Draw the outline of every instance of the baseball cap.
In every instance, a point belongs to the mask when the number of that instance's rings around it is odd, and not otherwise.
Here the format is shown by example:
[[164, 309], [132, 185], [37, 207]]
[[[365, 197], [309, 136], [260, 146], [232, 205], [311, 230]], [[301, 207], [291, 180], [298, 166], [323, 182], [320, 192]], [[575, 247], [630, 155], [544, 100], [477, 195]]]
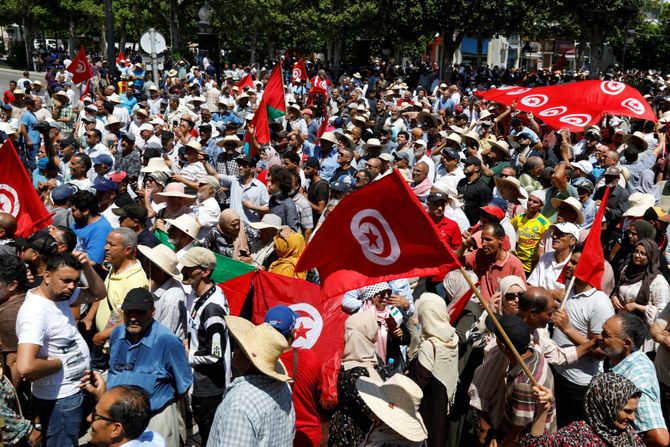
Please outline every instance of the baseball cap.
[[112, 209], [113, 214], [120, 217], [128, 217], [134, 220], [136, 219], [141, 222], [145, 222], [147, 220], [148, 214], [147, 210], [142, 204], [129, 204], [121, 208]]
[[154, 306], [154, 302], [153, 297], [150, 291], [144, 288], [134, 288], [128, 292], [121, 306], [121, 310], [130, 310], [132, 309], [146, 311], [151, 311]]
[[132, 142], [135, 142], [136, 140], [135, 134], [131, 132], [127, 132], [120, 137], [123, 139], [125, 139], [124, 138]]
[[562, 233], [572, 235], [579, 242], [579, 229], [574, 223], [566, 222], [559, 222], [550, 226], [556, 229]]
[[51, 199], [55, 202], [59, 202], [67, 200], [71, 198], [74, 193], [78, 191], [76, 187], [65, 184], [62, 184], [55, 187], [51, 192]]
[[269, 309], [265, 315], [264, 322], [269, 324], [282, 334], [285, 335], [293, 329], [297, 320], [300, 316], [299, 313], [293, 311], [290, 307], [283, 305], [278, 305]]
[[338, 181], [333, 182], [330, 186], [331, 189], [340, 192], [347, 192], [351, 190], [351, 186], [346, 183], [338, 180]]
[[472, 156], [471, 157], [467, 157], [464, 162], [464, 164], [468, 165], [473, 165], [479, 167], [481, 167], [481, 161], [479, 158]]
[[254, 161], [255, 161], [254, 158], [248, 155], [242, 157], [240, 157], [234, 160], [238, 163], [238, 164], [243, 163], [253, 166], [255, 164]]
[[92, 187], [98, 191], [118, 191], [118, 187], [117, 183], [110, 179], [102, 176], [98, 176], [94, 181]]
[[574, 180], [573, 179], [572, 185], [578, 189], [583, 189], [589, 192], [589, 193], [593, 192], [594, 188], [594, 187], [593, 183], [587, 178], [585, 177], [581, 177]]
[[[455, 150], [443, 150], [442, 152], [447, 155], [452, 159], [456, 161], [460, 161], [460, 154]], [[474, 157], [468, 157], [471, 158], [476, 158]]]
[[61, 147], [65, 147], [72, 146], [76, 148], [80, 147], [79, 146], [79, 143], [74, 137], [70, 136], [67, 137], [62, 139], [60, 142]]
[[409, 162], [410, 160], [409, 153], [401, 151], [394, 151], [393, 154], [392, 154], [395, 159], [403, 159]]
[[[519, 353], [525, 352], [529, 346], [531, 338], [531, 332], [529, 326], [523, 319], [516, 315], [506, 315], [494, 314], [498, 322], [514, 347]], [[491, 317], [487, 316], [485, 323], [487, 328], [498, 337], [500, 337], [502, 342], [503, 340], [497, 327]]]
[[620, 176], [620, 170], [617, 168], [612, 166], [608, 168], [604, 171], [603, 176]]
[[91, 159], [92, 164], [101, 164], [105, 165], [109, 167], [113, 166], [114, 162], [113, 158], [109, 155], [103, 153]]
[[662, 222], [670, 222], [670, 215], [666, 212], [660, 207], [651, 207], [645, 211], [644, 216], [643, 214], [643, 219], [648, 221], [653, 220], [658, 220]]
[[581, 161], [572, 162], [572, 166], [581, 170], [583, 173], [588, 174], [592, 172], [593, 168], [593, 166], [586, 160], [579, 160]]
[[220, 182], [217, 177], [210, 175], [205, 175], [207, 176], [200, 177], [197, 179], [199, 184], [203, 184], [211, 186], [217, 190], [221, 186]]
[[479, 209], [495, 217], [500, 221], [504, 218], [505, 213], [502, 209], [496, 206], [492, 205], [488, 205], [484, 207], [482, 207]]
[[440, 192], [436, 192], [438, 193], [432, 193], [428, 195], [427, 200], [428, 202], [443, 201], [447, 202], [447, 196]]
[[211, 269], [213, 270], [216, 266], [217, 261], [213, 252], [205, 248], [199, 247], [193, 247], [187, 251], [185, 255], [179, 258], [179, 262], [185, 267], [201, 267]]
[[57, 241], [46, 231], [36, 231], [34, 234], [27, 238], [23, 237], [19, 237], [15, 239], [16, 245], [20, 247], [30, 248], [42, 255], [50, 256], [56, 254], [58, 247]]
[[107, 174], [107, 176], [113, 181], [117, 183], [119, 183], [123, 181], [127, 177], [127, 173], [126, 172], [119, 169]]

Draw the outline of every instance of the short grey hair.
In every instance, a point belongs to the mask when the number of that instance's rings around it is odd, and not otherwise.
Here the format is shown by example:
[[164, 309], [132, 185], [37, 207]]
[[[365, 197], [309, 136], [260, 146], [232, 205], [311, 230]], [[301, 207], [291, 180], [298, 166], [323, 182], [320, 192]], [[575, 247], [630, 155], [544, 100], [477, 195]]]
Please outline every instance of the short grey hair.
[[132, 229], [124, 227], [120, 227], [112, 230], [111, 233], [115, 233], [118, 234], [124, 247], [132, 247], [134, 253], [137, 246], [137, 237], [136, 233]]

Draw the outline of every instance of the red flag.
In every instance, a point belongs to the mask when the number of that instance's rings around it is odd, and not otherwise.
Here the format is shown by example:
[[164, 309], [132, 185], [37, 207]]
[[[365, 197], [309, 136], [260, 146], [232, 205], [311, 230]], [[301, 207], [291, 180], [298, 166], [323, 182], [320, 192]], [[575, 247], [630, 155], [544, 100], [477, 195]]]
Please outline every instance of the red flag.
[[302, 81], [308, 81], [307, 71], [302, 57], [294, 66], [292, 72], [292, 80], [297, 82]]
[[90, 66], [86, 57], [83, 46], [82, 46], [81, 50], [67, 68], [66, 70], [73, 74], [72, 82], [75, 84], [78, 84], [89, 79], [93, 76], [91, 71]]
[[127, 66], [128, 62], [121, 51], [119, 51], [119, 54], [117, 58], [116, 62], [118, 65]]
[[9, 138], [0, 149], [0, 211], [13, 215], [17, 221], [16, 237], [28, 237], [37, 231], [52, 223], [52, 215], [47, 211], [35, 189]]
[[218, 284], [224, 293], [228, 302], [231, 315], [239, 316], [241, 312], [250, 291], [252, 291], [252, 283], [256, 272], [250, 272]]
[[80, 101], [83, 101], [86, 96], [91, 90], [91, 84], [90, 80], [87, 80], [83, 90], [82, 91], [80, 98]]
[[281, 70], [281, 64], [278, 64], [272, 72], [263, 93], [261, 101], [250, 124], [255, 130], [254, 136], [260, 145], [270, 142], [269, 122], [286, 115], [284, 92]]
[[439, 232], [406, 182], [399, 173], [395, 172], [346, 197], [330, 214], [319, 230], [313, 236], [296, 266], [296, 271], [304, 271], [316, 267], [319, 271], [324, 295], [330, 297], [368, 285], [392, 279], [442, 274], [461, 266], [452, 250], [443, 243]]
[[576, 267], [573, 274], [576, 277], [586, 282], [597, 289], [602, 290], [602, 278], [604, 271], [604, 262], [605, 262], [601, 238], [602, 221], [607, 204], [611, 188], [607, 187], [597, 213], [595, 217], [593, 226], [587, 237], [582, 254]]
[[561, 70], [566, 64], [566, 52], [563, 52], [560, 57], [558, 61], [552, 66], [552, 70]]
[[328, 131], [328, 124], [330, 116], [328, 115], [327, 115], [324, 120], [322, 124], [320, 126], [317, 132], [317, 139], [321, 137], [322, 136], [324, 132]]
[[318, 76], [316, 76], [310, 80], [311, 86], [312, 84], [312, 89], [316, 88], [325, 91], [323, 92], [327, 92], [327, 88], [332, 85], [331, 81], [327, 79], [323, 79]]
[[533, 88], [529, 88], [518, 86], [507, 86], [486, 91], [481, 94], [484, 99], [508, 105], [517, 100], [517, 109], [527, 112], [531, 112], [550, 126], [557, 129], [569, 128], [574, 131], [580, 131], [587, 125], [596, 125], [602, 118], [603, 112], [618, 116], [625, 116], [654, 121], [658, 119], [649, 105], [637, 89], [621, 82], [592, 80], [552, 86]]
[[255, 90], [255, 87], [251, 73], [249, 73], [243, 77], [235, 86], [239, 88], [240, 93], [244, 87], [249, 87], [251, 90]]

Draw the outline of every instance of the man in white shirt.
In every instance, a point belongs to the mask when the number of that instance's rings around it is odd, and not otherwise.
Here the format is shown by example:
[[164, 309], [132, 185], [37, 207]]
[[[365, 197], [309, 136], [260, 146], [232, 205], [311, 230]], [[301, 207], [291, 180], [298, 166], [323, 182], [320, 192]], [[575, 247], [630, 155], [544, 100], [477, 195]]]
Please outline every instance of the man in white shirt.
[[[76, 251], [72, 253], [55, 254], [49, 260], [42, 284], [38, 287], [27, 292], [25, 300], [17, 316], [16, 329], [18, 340], [17, 369], [23, 380], [32, 382], [32, 407], [40, 422], [34, 428], [41, 430], [47, 446], [78, 446], [79, 429], [83, 414], [84, 393], [79, 389], [80, 380], [90, 368], [90, 355], [89, 350], [76, 325], [70, 306], [96, 302], [106, 297], [105, 285], [93, 269], [86, 253]], [[87, 281], [89, 288], [77, 288], [82, 271]]]
[[209, 232], [213, 228], [217, 225], [221, 211], [220, 207], [215, 199], [215, 195], [220, 187], [220, 182], [218, 178], [214, 176], [208, 175], [203, 177], [198, 178], [198, 190], [197, 195], [198, 199], [194, 207], [192, 215], [201, 226], [196, 239], [201, 241]]
[[551, 292], [555, 299], [559, 300], [562, 299], [564, 292], [564, 284], [558, 282], [558, 278], [569, 260], [572, 250], [579, 241], [579, 229], [574, 223], [564, 222], [560, 222], [551, 226], [552, 250], [545, 253], [541, 256], [527, 281], [529, 285], [543, 288]]

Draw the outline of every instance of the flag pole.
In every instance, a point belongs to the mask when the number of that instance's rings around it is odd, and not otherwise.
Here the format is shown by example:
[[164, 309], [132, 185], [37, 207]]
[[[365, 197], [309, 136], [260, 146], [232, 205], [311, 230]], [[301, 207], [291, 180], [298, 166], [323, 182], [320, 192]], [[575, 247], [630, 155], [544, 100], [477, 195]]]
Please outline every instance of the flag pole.
[[471, 279], [462, 266], [460, 266], [459, 269], [461, 273], [468, 283], [470, 287], [476, 295], [482, 306], [494, 322], [499, 333], [503, 338], [507, 346], [511, 351], [518, 362], [533, 384], [535, 386], [539, 387], [539, 384], [528, 368], [526, 364], [516, 349], [511, 342], [509, 338], [492, 311]]
[[569, 294], [573, 287], [576, 278], [573, 272], [573, 275], [571, 279], [567, 288], [566, 287], [565, 293], [560, 305], [559, 310], [563, 310], [566, 303], [567, 302], [567, 298]]

